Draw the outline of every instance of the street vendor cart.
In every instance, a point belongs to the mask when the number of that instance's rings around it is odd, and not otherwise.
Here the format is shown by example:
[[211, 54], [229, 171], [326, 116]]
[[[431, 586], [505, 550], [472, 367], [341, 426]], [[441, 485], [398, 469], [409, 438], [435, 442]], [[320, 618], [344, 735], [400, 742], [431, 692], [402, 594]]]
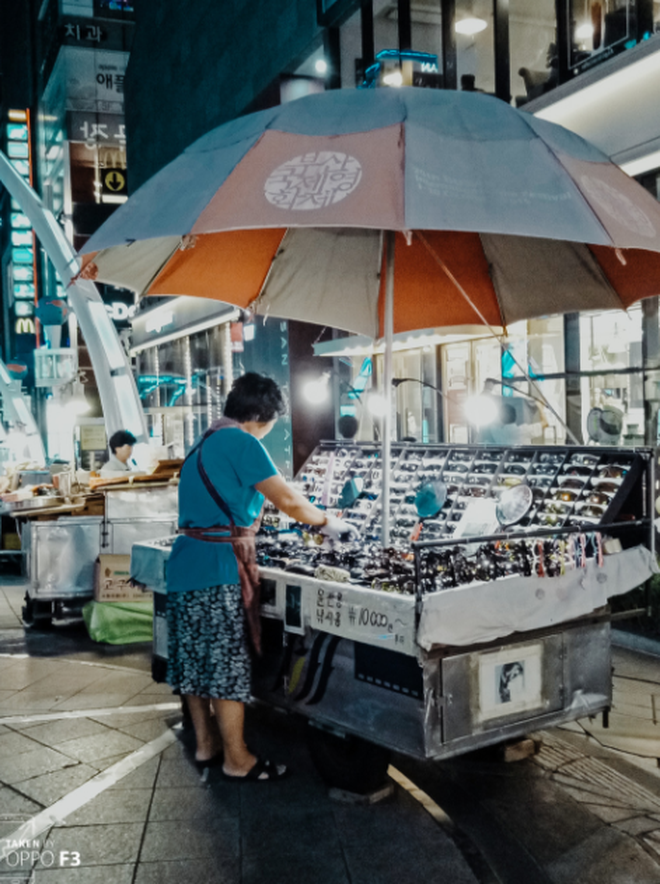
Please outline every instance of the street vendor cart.
[[94, 596], [95, 566], [100, 554], [129, 556], [135, 540], [147, 540], [175, 531], [177, 522], [177, 488], [162, 478], [153, 481], [108, 483], [86, 493], [66, 499], [50, 496], [36, 497], [10, 505], [10, 513], [16, 521], [20, 534], [24, 574], [28, 578], [22, 622], [28, 628], [46, 628], [57, 618], [79, 612]]
[[[277, 512], [266, 512], [257, 548], [262, 580], [263, 657], [255, 664], [253, 694], [262, 701], [304, 715], [318, 731], [357, 738], [420, 758], [445, 758], [520, 736], [530, 731], [607, 711], [611, 703], [610, 599], [642, 585], [656, 572], [653, 521], [654, 462], [651, 450], [584, 447], [517, 447], [393, 444], [390, 507], [391, 547], [380, 545], [382, 462], [379, 444], [321, 443], [295, 479], [302, 494], [359, 527], [360, 541], [325, 550], [309, 534], [280, 525]], [[155, 659], [167, 657], [164, 612], [167, 560], [173, 538], [133, 545], [130, 574], [156, 592]]]

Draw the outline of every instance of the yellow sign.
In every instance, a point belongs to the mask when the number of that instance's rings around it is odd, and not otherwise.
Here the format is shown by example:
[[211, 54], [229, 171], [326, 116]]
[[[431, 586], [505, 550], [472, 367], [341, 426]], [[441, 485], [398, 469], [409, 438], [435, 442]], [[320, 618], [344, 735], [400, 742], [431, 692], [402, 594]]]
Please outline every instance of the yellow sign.
[[107, 169], [103, 174], [103, 186], [109, 191], [113, 193], [118, 193], [126, 190], [126, 176], [122, 171], [115, 169]]
[[20, 318], [16, 321], [15, 328], [15, 334], [35, 334], [35, 327], [33, 319], [29, 318]]

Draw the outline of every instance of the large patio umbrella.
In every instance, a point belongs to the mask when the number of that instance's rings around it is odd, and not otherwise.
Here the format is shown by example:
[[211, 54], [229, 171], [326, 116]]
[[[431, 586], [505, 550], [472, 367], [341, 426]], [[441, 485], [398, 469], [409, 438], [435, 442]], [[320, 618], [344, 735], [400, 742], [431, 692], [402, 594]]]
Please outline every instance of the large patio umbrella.
[[[366, 91], [341, 90], [312, 96], [237, 119], [204, 135], [139, 189], [85, 245], [82, 275], [151, 295], [192, 295], [212, 298], [279, 317], [310, 321], [391, 341], [391, 334], [415, 329], [482, 323], [492, 327], [542, 315], [593, 309], [625, 308], [639, 299], [660, 293], [660, 205], [597, 149], [571, 132], [480, 94], [407, 88]], [[383, 542], [388, 543], [390, 415], [383, 431]], [[391, 346], [386, 346], [385, 390], [391, 389]]]

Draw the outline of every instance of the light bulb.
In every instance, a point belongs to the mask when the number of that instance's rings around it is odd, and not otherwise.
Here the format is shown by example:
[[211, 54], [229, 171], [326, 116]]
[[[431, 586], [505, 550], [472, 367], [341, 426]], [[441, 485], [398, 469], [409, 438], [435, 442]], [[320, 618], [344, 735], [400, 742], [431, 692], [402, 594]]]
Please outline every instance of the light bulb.
[[492, 423], [497, 419], [498, 413], [497, 406], [493, 398], [487, 395], [477, 395], [467, 399], [464, 406], [465, 414], [469, 422], [475, 426], [480, 427], [488, 425]]
[[316, 404], [321, 404], [327, 400], [329, 393], [329, 374], [325, 373], [320, 377], [306, 382], [303, 388], [303, 394], [309, 403]]
[[367, 404], [369, 411], [373, 416], [380, 417], [384, 416], [387, 410], [387, 401], [381, 394], [372, 394], [368, 397]]
[[395, 87], [401, 87], [403, 83], [403, 77], [401, 71], [394, 71], [384, 75], [383, 78], [383, 83], [388, 86]]
[[592, 24], [588, 23], [584, 23], [577, 28], [575, 32], [576, 39], [581, 40], [589, 39], [593, 36], [594, 32], [594, 28]]
[[460, 34], [470, 36], [472, 36], [482, 31], [487, 27], [487, 23], [485, 20], [475, 17], [469, 17], [457, 21], [455, 24], [455, 31]]
[[318, 74], [326, 74], [328, 67], [327, 62], [323, 59], [318, 59], [315, 64], [315, 69]]

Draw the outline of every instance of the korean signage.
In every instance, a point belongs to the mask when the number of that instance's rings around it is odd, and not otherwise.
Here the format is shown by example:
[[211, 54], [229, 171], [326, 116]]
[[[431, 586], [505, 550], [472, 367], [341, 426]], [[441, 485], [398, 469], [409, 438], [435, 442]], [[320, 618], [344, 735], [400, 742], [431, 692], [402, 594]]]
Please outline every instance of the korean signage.
[[114, 50], [125, 51], [127, 44], [126, 25], [120, 21], [105, 21], [91, 20], [87, 18], [68, 18], [63, 21], [60, 26], [61, 45], [80, 46], [90, 48], [102, 48], [108, 50]]
[[124, 79], [129, 53], [117, 51], [87, 48], [83, 46], [70, 45], [62, 48], [49, 83], [49, 92], [59, 92], [61, 85], [64, 84], [66, 111], [123, 115], [124, 107]]
[[[17, 209], [10, 213], [11, 271], [11, 300], [13, 304], [14, 324], [14, 332], [16, 336], [35, 335], [34, 307], [35, 297], [34, 254], [34, 237], [29, 218]], [[10, 110], [8, 114], [9, 120], [6, 125], [6, 140], [9, 162], [27, 183], [31, 184], [32, 166], [28, 110]]]
[[67, 133], [70, 141], [83, 142], [90, 149], [95, 147], [102, 146], [125, 148], [126, 144], [126, 139], [124, 119], [122, 115], [78, 112], [68, 112], [67, 117]]

